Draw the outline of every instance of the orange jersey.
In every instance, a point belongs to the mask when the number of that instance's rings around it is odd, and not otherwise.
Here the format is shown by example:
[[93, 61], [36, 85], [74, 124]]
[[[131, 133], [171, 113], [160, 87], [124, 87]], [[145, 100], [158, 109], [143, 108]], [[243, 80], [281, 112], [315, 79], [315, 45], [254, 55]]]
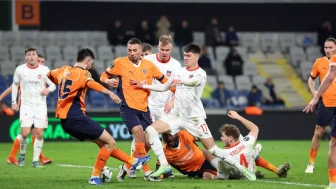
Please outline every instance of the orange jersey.
[[133, 109], [139, 110], [144, 112], [148, 112], [148, 100], [150, 93], [150, 91], [146, 89], [135, 88], [135, 87], [129, 84], [131, 79], [139, 81], [145, 84], [152, 84], [152, 80], [156, 79], [163, 83], [168, 80], [151, 61], [142, 59], [137, 66], [131, 62], [128, 57], [123, 57], [117, 59], [112, 63], [110, 67], [108, 67], [101, 77], [101, 81], [104, 82], [107, 77], [106, 76], [110, 77], [113, 75], [117, 75], [118, 79], [117, 93], [119, 97], [122, 101], [121, 100], [121, 105], [127, 106]]
[[89, 83], [94, 82], [89, 71], [83, 69], [79, 67], [63, 66], [63, 67], [50, 71], [47, 75], [49, 79], [57, 85], [59, 90], [57, 107], [56, 112], [56, 117], [62, 119], [78, 117], [85, 115], [85, 96]]
[[[315, 78], [319, 76], [320, 78], [320, 83], [322, 83], [322, 82], [328, 73], [329, 65], [332, 62], [332, 58], [329, 63], [329, 60], [326, 58], [328, 57], [323, 57], [316, 59], [316, 60], [312, 69], [311, 73], [311, 77], [315, 79]], [[336, 82], [333, 82], [329, 88], [322, 94], [322, 98], [323, 102], [326, 107], [336, 107]], [[331, 57], [333, 58], [335, 56]], [[334, 61], [335, 63], [336, 61], [336, 60]]]
[[203, 164], [205, 160], [203, 153], [200, 149], [195, 143], [195, 138], [185, 130], [183, 130], [178, 133], [179, 139], [179, 147], [177, 148], [172, 148], [167, 146], [167, 143], [164, 147], [164, 153], [166, 157], [169, 164], [176, 168], [183, 171], [190, 172], [199, 171]]

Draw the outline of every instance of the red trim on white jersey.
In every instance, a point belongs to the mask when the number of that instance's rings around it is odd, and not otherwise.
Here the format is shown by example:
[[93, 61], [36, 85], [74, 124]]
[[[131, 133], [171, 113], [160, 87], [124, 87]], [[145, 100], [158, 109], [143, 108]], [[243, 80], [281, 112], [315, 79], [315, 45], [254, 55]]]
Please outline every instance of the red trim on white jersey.
[[38, 62], [36, 67], [31, 67], [27, 62], [26, 65], [29, 69], [35, 69], [39, 67], [39, 66]]
[[166, 63], [170, 61], [171, 57], [170, 55], [168, 59], [169, 60], [164, 61], [160, 60], [157, 52], [156, 57], [157, 61], [161, 63]]
[[197, 67], [193, 69], [185, 68], [189, 71], [194, 71], [198, 69], [199, 68], [201, 67], [197, 66]]

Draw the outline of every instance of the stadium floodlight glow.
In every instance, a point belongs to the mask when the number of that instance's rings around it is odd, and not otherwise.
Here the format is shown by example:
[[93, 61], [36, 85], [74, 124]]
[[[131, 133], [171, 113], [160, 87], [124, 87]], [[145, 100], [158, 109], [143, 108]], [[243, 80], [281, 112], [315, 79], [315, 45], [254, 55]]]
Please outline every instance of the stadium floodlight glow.
[[[63, 131], [60, 121], [60, 119], [56, 118], [55, 118], [48, 118], [48, 127], [44, 132], [44, 138], [47, 139], [69, 139], [72, 137]], [[97, 122], [105, 129], [107, 129], [107, 125], [110, 124], [108, 125], [115, 123], [123, 123], [122, 118], [120, 117], [92, 117], [93, 120]], [[21, 128], [20, 125], [20, 119], [15, 119], [10, 126], [9, 133], [9, 135], [12, 141], [14, 141], [16, 137], [19, 133]], [[28, 137], [31, 138], [31, 137], [32, 136]]]

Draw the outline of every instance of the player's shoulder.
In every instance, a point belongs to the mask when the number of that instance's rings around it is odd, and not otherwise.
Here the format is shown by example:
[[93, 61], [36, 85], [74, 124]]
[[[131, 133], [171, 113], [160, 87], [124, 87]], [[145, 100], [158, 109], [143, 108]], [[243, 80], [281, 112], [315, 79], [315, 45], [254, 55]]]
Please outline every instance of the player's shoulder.
[[318, 64], [329, 63], [327, 57], [325, 56], [318, 58], [315, 60], [315, 64]]
[[331, 55], [330, 62], [331, 64], [335, 65], [336, 61], [336, 56], [334, 54], [332, 57]]
[[127, 61], [128, 61], [128, 57], [119, 57], [115, 59], [111, 62], [115, 64], [117, 63], [121, 63]]
[[23, 64], [22, 64], [16, 67], [16, 69], [19, 69], [17, 70], [28, 68], [27, 64], [25, 63]]
[[142, 59], [144, 60], [148, 60], [153, 61], [156, 59], [156, 54], [150, 54], [146, 56]]

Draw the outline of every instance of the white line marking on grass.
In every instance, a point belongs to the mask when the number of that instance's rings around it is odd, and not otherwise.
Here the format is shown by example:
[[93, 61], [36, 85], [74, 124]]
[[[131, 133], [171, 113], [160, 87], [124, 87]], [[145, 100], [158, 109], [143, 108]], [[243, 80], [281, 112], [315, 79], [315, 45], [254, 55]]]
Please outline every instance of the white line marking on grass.
[[[291, 182], [274, 181], [266, 180], [257, 180], [257, 182], [271, 183], [276, 184], [291, 185], [302, 186], [309, 187], [313, 187], [324, 188], [328, 186], [324, 185], [308, 184], [303, 183]], [[80, 165], [64, 164], [56, 164], [56, 166], [66, 167], [75, 168], [88, 168], [92, 169], [94, 167], [92, 166], [84, 166]], [[117, 168], [112, 168], [110, 167], [111, 170], [120, 170]], [[178, 173], [174, 173], [174, 175], [181, 175], [183, 174]]]

